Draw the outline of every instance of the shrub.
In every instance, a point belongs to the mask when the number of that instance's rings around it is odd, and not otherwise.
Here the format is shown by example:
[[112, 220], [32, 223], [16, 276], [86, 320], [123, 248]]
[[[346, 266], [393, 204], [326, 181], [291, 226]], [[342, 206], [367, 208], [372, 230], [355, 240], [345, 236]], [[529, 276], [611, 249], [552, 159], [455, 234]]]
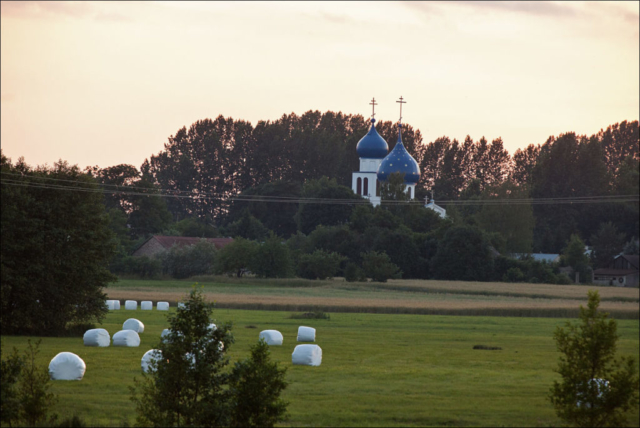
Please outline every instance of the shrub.
[[503, 277], [503, 282], [513, 282], [511, 283], [523, 282], [525, 278], [525, 276], [519, 268], [515, 267], [514, 268], [510, 268], [507, 272]]
[[279, 368], [277, 362], [271, 362], [269, 347], [264, 340], [260, 338], [259, 343], [251, 347], [251, 354], [249, 358], [236, 363], [230, 378], [229, 388], [232, 398], [231, 427], [272, 427], [277, 423], [285, 420], [287, 404], [279, 395], [287, 386], [285, 379], [286, 368]]
[[570, 425], [590, 427], [603, 426], [624, 426], [626, 422], [626, 412], [638, 405], [638, 389], [639, 383], [635, 358], [625, 357], [615, 361], [616, 344], [618, 339], [616, 320], [608, 319], [608, 314], [598, 311], [600, 298], [598, 293], [589, 291], [587, 308], [580, 307], [580, 323], [576, 325], [567, 321], [565, 328], [557, 327], [554, 336], [558, 350], [561, 354], [557, 372], [562, 378], [560, 382], [554, 381], [550, 398], [559, 418]]
[[189, 246], [179, 247], [174, 245], [169, 251], [162, 254], [159, 257], [162, 263], [164, 273], [170, 275], [175, 278], [182, 279], [197, 275], [204, 275], [214, 273], [214, 265], [217, 251], [215, 245], [202, 238], [198, 243]]
[[1, 405], [0, 420], [10, 426], [15, 422], [29, 426], [35, 426], [45, 423], [52, 424], [56, 419], [58, 415], [49, 415], [50, 410], [57, 400], [54, 394], [47, 392], [50, 388], [50, 379], [48, 367], [38, 367], [35, 362], [41, 340], [37, 341], [34, 346], [28, 339], [28, 345], [22, 357], [15, 348], [6, 360], [1, 361]]
[[256, 242], [247, 240], [243, 238], [235, 238], [233, 242], [229, 243], [218, 252], [214, 268], [215, 273], [220, 274], [236, 275], [239, 279], [244, 274], [252, 260], [258, 244]]
[[263, 243], [257, 246], [249, 265], [249, 269], [257, 276], [267, 278], [279, 278], [290, 277], [292, 273], [292, 264], [288, 246], [282, 243], [280, 239], [275, 234], [271, 233], [270, 237]]
[[364, 270], [359, 267], [353, 262], [348, 262], [344, 270], [344, 277], [347, 282], [366, 282], [367, 280]]
[[439, 243], [437, 252], [431, 261], [432, 268], [435, 278], [440, 279], [476, 281], [484, 281], [490, 278], [493, 268], [493, 261], [488, 242], [483, 234], [478, 228], [471, 226], [459, 226], [448, 229], [443, 240]]
[[400, 278], [401, 272], [397, 266], [391, 262], [389, 256], [383, 252], [369, 252], [362, 254], [364, 271], [367, 276], [372, 278], [373, 281], [384, 282], [391, 278]]
[[298, 275], [303, 278], [310, 279], [325, 279], [333, 277], [338, 272], [341, 262], [347, 259], [334, 252], [330, 252], [322, 250], [317, 250], [310, 254], [304, 254], [300, 256], [298, 267]]
[[113, 260], [110, 265], [110, 271], [115, 274], [122, 275], [133, 275], [141, 278], [156, 279], [162, 276], [162, 263], [160, 259], [146, 256], [135, 257], [127, 255], [122, 257], [118, 257]]
[[563, 273], [559, 273], [561, 274], [556, 275], [555, 283], [561, 285], [568, 285], [573, 283], [573, 282], [569, 277], [569, 276]]

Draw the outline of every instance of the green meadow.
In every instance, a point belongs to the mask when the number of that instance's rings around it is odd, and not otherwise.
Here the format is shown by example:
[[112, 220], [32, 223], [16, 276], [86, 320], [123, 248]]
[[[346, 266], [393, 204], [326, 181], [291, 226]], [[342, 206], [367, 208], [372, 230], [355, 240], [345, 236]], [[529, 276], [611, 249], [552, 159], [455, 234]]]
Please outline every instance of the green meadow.
[[[289, 419], [284, 425], [301, 426], [554, 426], [560, 425], [547, 398], [551, 384], [558, 376], [554, 372], [558, 357], [552, 335], [556, 326], [564, 324], [567, 319], [543, 318], [380, 314], [358, 313], [330, 313], [330, 319], [290, 319], [292, 312], [224, 309], [214, 309], [215, 322], [232, 322], [235, 342], [228, 352], [231, 362], [247, 357], [250, 346], [255, 343], [261, 330], [276, 329], [284, 334], [284, 346], [271, 348], [272, 358], [288, 368], [287, 377], [289, 384], [283, 397], [289, 401]], [[86, 363], [88, 369], [82, 381], [52, 381], [52, 390], [60, 399], [55, 411], [62, 416], [78, 415], [93, 426], [132, 425], [136, 420], [128, 388], [141, 373], [140, 362], [142, 355], [159, 341], [161, 330], [168, 327], [165, 311], [111, 311], [102, 325], [112, 336], [127, 318], [134, 317], [146, 324], [139, 348], [85, 348], [81, 338], [42, 338], [39, 360], [45, 366], [60, 351], [76, 352]], [[291, 366], [291, 354], [296, 344], [297, 329], [301, 324], [317, 328], [316, 342], [323, 350], [323, 364], [319, 367]], [[618, 327], [620, 338], [618, 348], [619, 355], [631, 355], [639, 359], [639, 320], [619, 320]], [[24, 349], [27, 337], [2, 337], [4, 352], [13, 346]], [[628, 421], [630, 426], [639, 426], [637, 408]], [[474, 345], [495, 346], [502, 350], [473, 350]]]

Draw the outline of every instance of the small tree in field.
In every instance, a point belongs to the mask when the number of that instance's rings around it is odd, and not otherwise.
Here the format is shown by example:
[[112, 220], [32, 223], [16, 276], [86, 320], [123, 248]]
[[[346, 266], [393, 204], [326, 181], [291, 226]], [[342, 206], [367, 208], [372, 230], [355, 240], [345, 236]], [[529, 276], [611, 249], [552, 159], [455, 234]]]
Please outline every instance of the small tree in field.
[[268, 344], [261, 339], [258, 344], [252, 347], [250, 358], [236, 363], [232, 373], [230, 384], [230, 390], [233, 397], [231, 420], [231, 427], [272, 427], [277, 423], [285, 420], [287, 403], [280, 398], [280, 394], [287, 386], [285, 379], [286, 369], [280, 369], [277, 363], [270, 361]]
[[[135, 380], [135, 386], [130, 388], [138, 415], [135, 423], [139, 426], [229, 426], [239, 420], [243, 423], [272, 424], [280, 420], [284, 412], [273, 411], [283, 408], [278, 396], [286, 385], [275, 363], [270, 363], [268, 354], [259, 348], [252, 353], [252, 358], [237, 365], [232, 373], [225, 369], [229, 361], [225, 353], [233, 341], [229, 324], [211, 326], [212, 305], [205, 302], [201, 292], [194, 288], [183, 306], [178, 308], [175, 314], [168, 315], [171, 332], [157, 347], [162, 356], [151, 364], [150, 373], [144, 373], [141, 381]], [[243, 409], [251, 409], [247, 421], [239, 419], [244, 413]], [[260, 389], [248, 393], [247, 385]]]
[[550, 398], [558, 416], [569, 425], [589, 427], [622, 426], [625, 422], [625, 413], [638, 404], [638, 378], [636, 364], [633, 357], [623, 357], [619, 360], [615, 360], [616, 344], [618, 338], [616, 321], [608, 318], [608, 314], [598, 311], [600, 300], [598, 292], [588, 292], [588, 308], [580, 307], [580, 324], [567, 323], [564, 328], [558, 327], [554, 335], [558, 349], [561, 353], [558, 371], [562, 378], [561, 382], [555, 381], [551, 391]]
[[131, 388], [132, 398], [138, 412], [137, 425], [144, 426], [228, 426], [228, 393], [224, 388], [228, 381], [228, 375], [222, 371], [229, 361], [224, 352], [233, 341], [229, 325], [221, 325], [214, 329], [210, 328], [212, 305], [205, 302], [201, 292], [194, 288], [183, 307], [178, 307], [176, 313], [168, 315], [171, 332], [157, 347], [162, 353], [162, 358], [153, 364], [149, 374], [143, 374], [142, 382], [135, 380], [135, 386]]

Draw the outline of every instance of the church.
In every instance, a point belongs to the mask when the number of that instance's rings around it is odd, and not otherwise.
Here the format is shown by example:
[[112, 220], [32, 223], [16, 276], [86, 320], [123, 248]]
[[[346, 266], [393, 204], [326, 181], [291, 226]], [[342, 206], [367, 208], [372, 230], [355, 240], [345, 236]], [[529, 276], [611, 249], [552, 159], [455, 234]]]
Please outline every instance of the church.
[[[380, 190], [381, 184], [387, 180], [390, 174], [399, 173], [404, 175], [406, 190], [410, 199], [415, 199], [415, 188], [420, 178], [420, 170], [417, 162], [406, 149], [402, 142], [402, 104], [406, 103], [401, 96], [400, 100], [395, 102], [400, 103], [400, 118], [398, 122], [398, 139], [394, 148], [390, 153], [386, 141], [380, 136], [375, 127], [375, 98], [370, 103], [373, 107], [370, 130], [358, 143], [356, 149], [360, 162], [359, 171], [352, 172], [352, 188], [355, 193], [369, 199], [374, 206], [380, 205], [381, 201]], [[446, 210], [435, 204], [434, 200], [426, 202], [425, 207], [438, 213], [442, 218], [446, 218]]]

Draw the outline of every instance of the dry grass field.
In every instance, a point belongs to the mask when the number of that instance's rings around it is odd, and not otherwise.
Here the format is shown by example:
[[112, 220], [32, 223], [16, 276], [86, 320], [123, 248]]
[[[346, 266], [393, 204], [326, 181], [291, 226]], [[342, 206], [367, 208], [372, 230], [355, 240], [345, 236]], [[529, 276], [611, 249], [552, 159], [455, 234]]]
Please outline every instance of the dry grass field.
[[106, 290], [110, 299], [163, 300], [174, 302], [181, 300], [195, 282], [202, 286], [206, 297], [222, 308], [301, 311], [320, 310], [331, 312], [405, 313], [422, 314], [549, 317], [575, 317], [581, 304], [586, 303], [587, 290], [598, 290], [602, 299], [601, 308], [619, 319], [638, 319], [640, 296], [640, 290], [632, 288], [568, 285], [492, 283], [424, 280], [393, 280], [386, 283], [349, 283], [340, 278], [323, 281], [314, 281], [295, 279], [263, 280], [251, 278], [241, 279], [222, 277], [202, 277], [184, 281], [176, 280], [149, 281], [145, 280], [121, 280]]

